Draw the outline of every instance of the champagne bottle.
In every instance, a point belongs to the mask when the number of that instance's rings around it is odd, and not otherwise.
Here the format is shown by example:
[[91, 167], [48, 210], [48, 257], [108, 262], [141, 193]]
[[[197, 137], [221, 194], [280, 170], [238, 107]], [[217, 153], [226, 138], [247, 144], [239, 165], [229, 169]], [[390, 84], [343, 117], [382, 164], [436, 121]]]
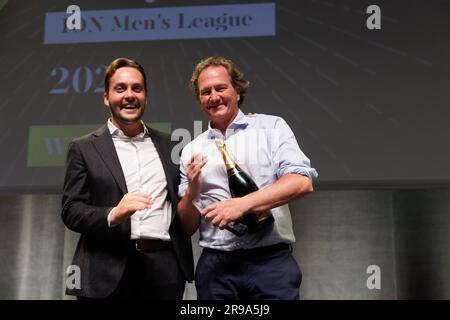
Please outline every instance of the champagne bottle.
[[[238, 164], [233, 161], [226, 148], [224, 141], [220, 139], [216, 139], [215, 142], [221, 153], [226, 167], [230, 192], [232, 197], [242, 197], [252, 192], [260, 190], [250, 176], [241, 169]], [[238, 220], [230, 222], [225, 228], [235, 234], [241, 236], [247, 232], [256, 232], [274, 221], [272, 214], [264, 215], [259, 217], [253, 213], [248, 213]]]

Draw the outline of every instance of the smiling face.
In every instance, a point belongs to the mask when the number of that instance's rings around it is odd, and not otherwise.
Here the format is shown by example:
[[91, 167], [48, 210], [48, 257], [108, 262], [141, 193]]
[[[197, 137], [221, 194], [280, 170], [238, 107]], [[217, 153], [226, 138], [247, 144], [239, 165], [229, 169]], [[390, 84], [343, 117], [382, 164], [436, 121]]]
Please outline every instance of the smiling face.
[[198, 77], [199, 99], [202, 109], [207, 115], [214, 127], [224, 132], [238, 114], [239, 110], [238, 103], [240, 96], [236, 89], [233, 86], [231, 82], [230, 76], [224, 66], [210, 66], [202, 71]]
[[140, 121], [141, 118], [144, 113], [147, 100], [147, 94], [145, 88], [144, 79], [142, 74], [138, 69], [131, 67], [123, 67], [116, 70], [109, 80], [109, 87], [108, 91], [104, 93], [104, 102], [111, 112], [111, 120], [114, 125], [124, 131], [126, 131], [133, 127], [142, 127]]

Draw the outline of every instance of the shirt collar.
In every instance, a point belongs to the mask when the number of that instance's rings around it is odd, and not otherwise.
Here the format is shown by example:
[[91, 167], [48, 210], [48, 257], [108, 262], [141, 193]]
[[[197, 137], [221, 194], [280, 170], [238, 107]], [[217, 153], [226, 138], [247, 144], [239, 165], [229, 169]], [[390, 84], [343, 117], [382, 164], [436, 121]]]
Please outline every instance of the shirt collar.
[[[226, 132], [228, 135], [229, 131], [233, 132], [239, 129], [244, 129], [247, 127], [248, 123], [248, 118], [239, 108], [239, 111], [237, 115], [233, 121], [228, 127]], [[219, 134], [219, 136], [223, 136], [221, 132], [217, 129], [213, 128], [211, 125], [211, 121], [209, 121], [208, 126], [208, 137], [211, 138], [216, 138]]]
[[[116, 127], [112, 122], [110, 118], [109, 118], [107, 122], [107, 125], [111, 136], [120, 137], [126, 137], [130, 138], [123, 133], [123, 131]], [[144, 131], [132, 138], [139, 137], [149, 137], [149, 133], [148, 129], [145, 124], [142, 120], [140, 120], [142, 125], [144, 129]]]

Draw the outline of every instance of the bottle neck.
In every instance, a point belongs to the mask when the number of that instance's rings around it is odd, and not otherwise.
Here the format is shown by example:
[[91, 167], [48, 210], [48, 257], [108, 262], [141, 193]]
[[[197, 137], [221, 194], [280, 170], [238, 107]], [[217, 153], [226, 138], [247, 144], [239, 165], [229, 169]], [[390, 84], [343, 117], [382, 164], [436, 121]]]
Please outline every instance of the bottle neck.
[[232, 159], [228, 152], [224, 143], [220, 144], [222, 145], [218, 145], [218, 147], [222, 155], [226, 169], [229, 170], [234, 168], [237, 166], [235, 162]]

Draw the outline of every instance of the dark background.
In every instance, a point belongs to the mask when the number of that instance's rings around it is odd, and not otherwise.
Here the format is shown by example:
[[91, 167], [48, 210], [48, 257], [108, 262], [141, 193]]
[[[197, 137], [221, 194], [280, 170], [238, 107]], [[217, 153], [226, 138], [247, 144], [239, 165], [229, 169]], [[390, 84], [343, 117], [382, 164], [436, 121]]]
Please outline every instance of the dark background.
[[[444, 0], [418, 1], [378, 1], [382, 18], [382, 30], [367, 30], [366, 25], [366, 9], [371, 1], [276, 1], [276, 36], [256, 37], [62, 44], [43, 44], [45, 12], [65, 11], [71, 1], [38, 1], [9, 1], [0, 12], [0, 69], [0, 97], [0, 150], [0, 165], [5, 171], [0, 177], [0, 190], [23, 192], [60, 191], [64, 167], [27, 167], [27, 152], [30, 125], [71, 125], [104, 123], [107, 113], [100, 93], [77, 93], [72, 89], [66, 94], [48, 94], [57, 84], [60, 75], [50, 75], [53, 69], [63, 67], [73, 74], [75, 68], [88, 66], [92, 71], [120, 56], [130, 56], [141, 61], [148, 73], [150, 101], [144, 120], [151, 122], [171, 122], [172, 129], [185, 128], [192, 133], [194, 120], [202, 120], [204, 129], [207, 123], [187, 85], [195, 65], [201, 58], [212, 55], [222, 55], [233, 59], [251, 82], [251, 89], [243, 107], [244, 111], [272, 114], [284, 117], [292, 128], [303, 151], [308, 155], [319, 172], [318, 186], [412, 186], [449, 185], [450, 171], [446, 168], [450, 155], [450, 128], [447, 124], [449, 117], [450, 39], [449, 2]], [[82, 10], [178, 6], [239, 3], [241, 1], [159, 1], [149, 4], [142, 0], [128, 1], [77, 1]], [[94, 79], [96, 87], [103, 80], [100, 75]], [[242, 1], [247, 4], [261, 1]]]
[[[450, 266], [450, 171], [448, 167], [450, 156], [450, 110], [450, 6], [448, 0], [375, 1], [337, 0], [272, 1], [276, 4], [276, 37], [255, 37], [65, 44], [43, 44], [46, 12], [65, 11], [68, 5], [77, 4], [84, 10], [182, 6], [216, 4], [258, 3], [263, 1], [140, 1], [31, 1], [9, 0], [0, 11], [0, 280], [0, 299], [64, 299], [65, 271], [70, 262], [78, 236], [64, 228], [59, 216], [64, 166], [27, 167], [29, 126], [103, 124], [108, 114], [100, 93], [48, 94], [58, 80], [50, 72], [55, 68], [63, 67], [72, 71], [85, 65], [93, 70], [122, 55], [138, 59], [147, 70], [150, 100], [145, 116], [146, 122], [170, 122], [173, 129], [184, 128], [193, 133], [194, 120], [202, 120], [204, 129], [208, 123], [188, 89], [188, 82], [197, 60], [210, 55], [222, 55], [233, 59], [251, 82], [251, 88], [243, 107], [244, 111], [277, 115], [285, 118], [295, 133], [301, 147], [319, 173], [314, 194], [291, 204], [297, 241], [294, 246], [294, 254], [304, 273], [301, 294], [304, 299], [450, 299], [450, 284], [447, 273]], [[366, 29], [366, 8], [372, 4], [380, 5], [382, 30]], [[381, 271], [381, 289], [369, 290], [366, 285], [369, 265], [378, 265]], [[195, 287], [189, 283], [184, 298], [195, 299]], [[196, 234], [193, 240], [196, 259], [200, 253]]]

